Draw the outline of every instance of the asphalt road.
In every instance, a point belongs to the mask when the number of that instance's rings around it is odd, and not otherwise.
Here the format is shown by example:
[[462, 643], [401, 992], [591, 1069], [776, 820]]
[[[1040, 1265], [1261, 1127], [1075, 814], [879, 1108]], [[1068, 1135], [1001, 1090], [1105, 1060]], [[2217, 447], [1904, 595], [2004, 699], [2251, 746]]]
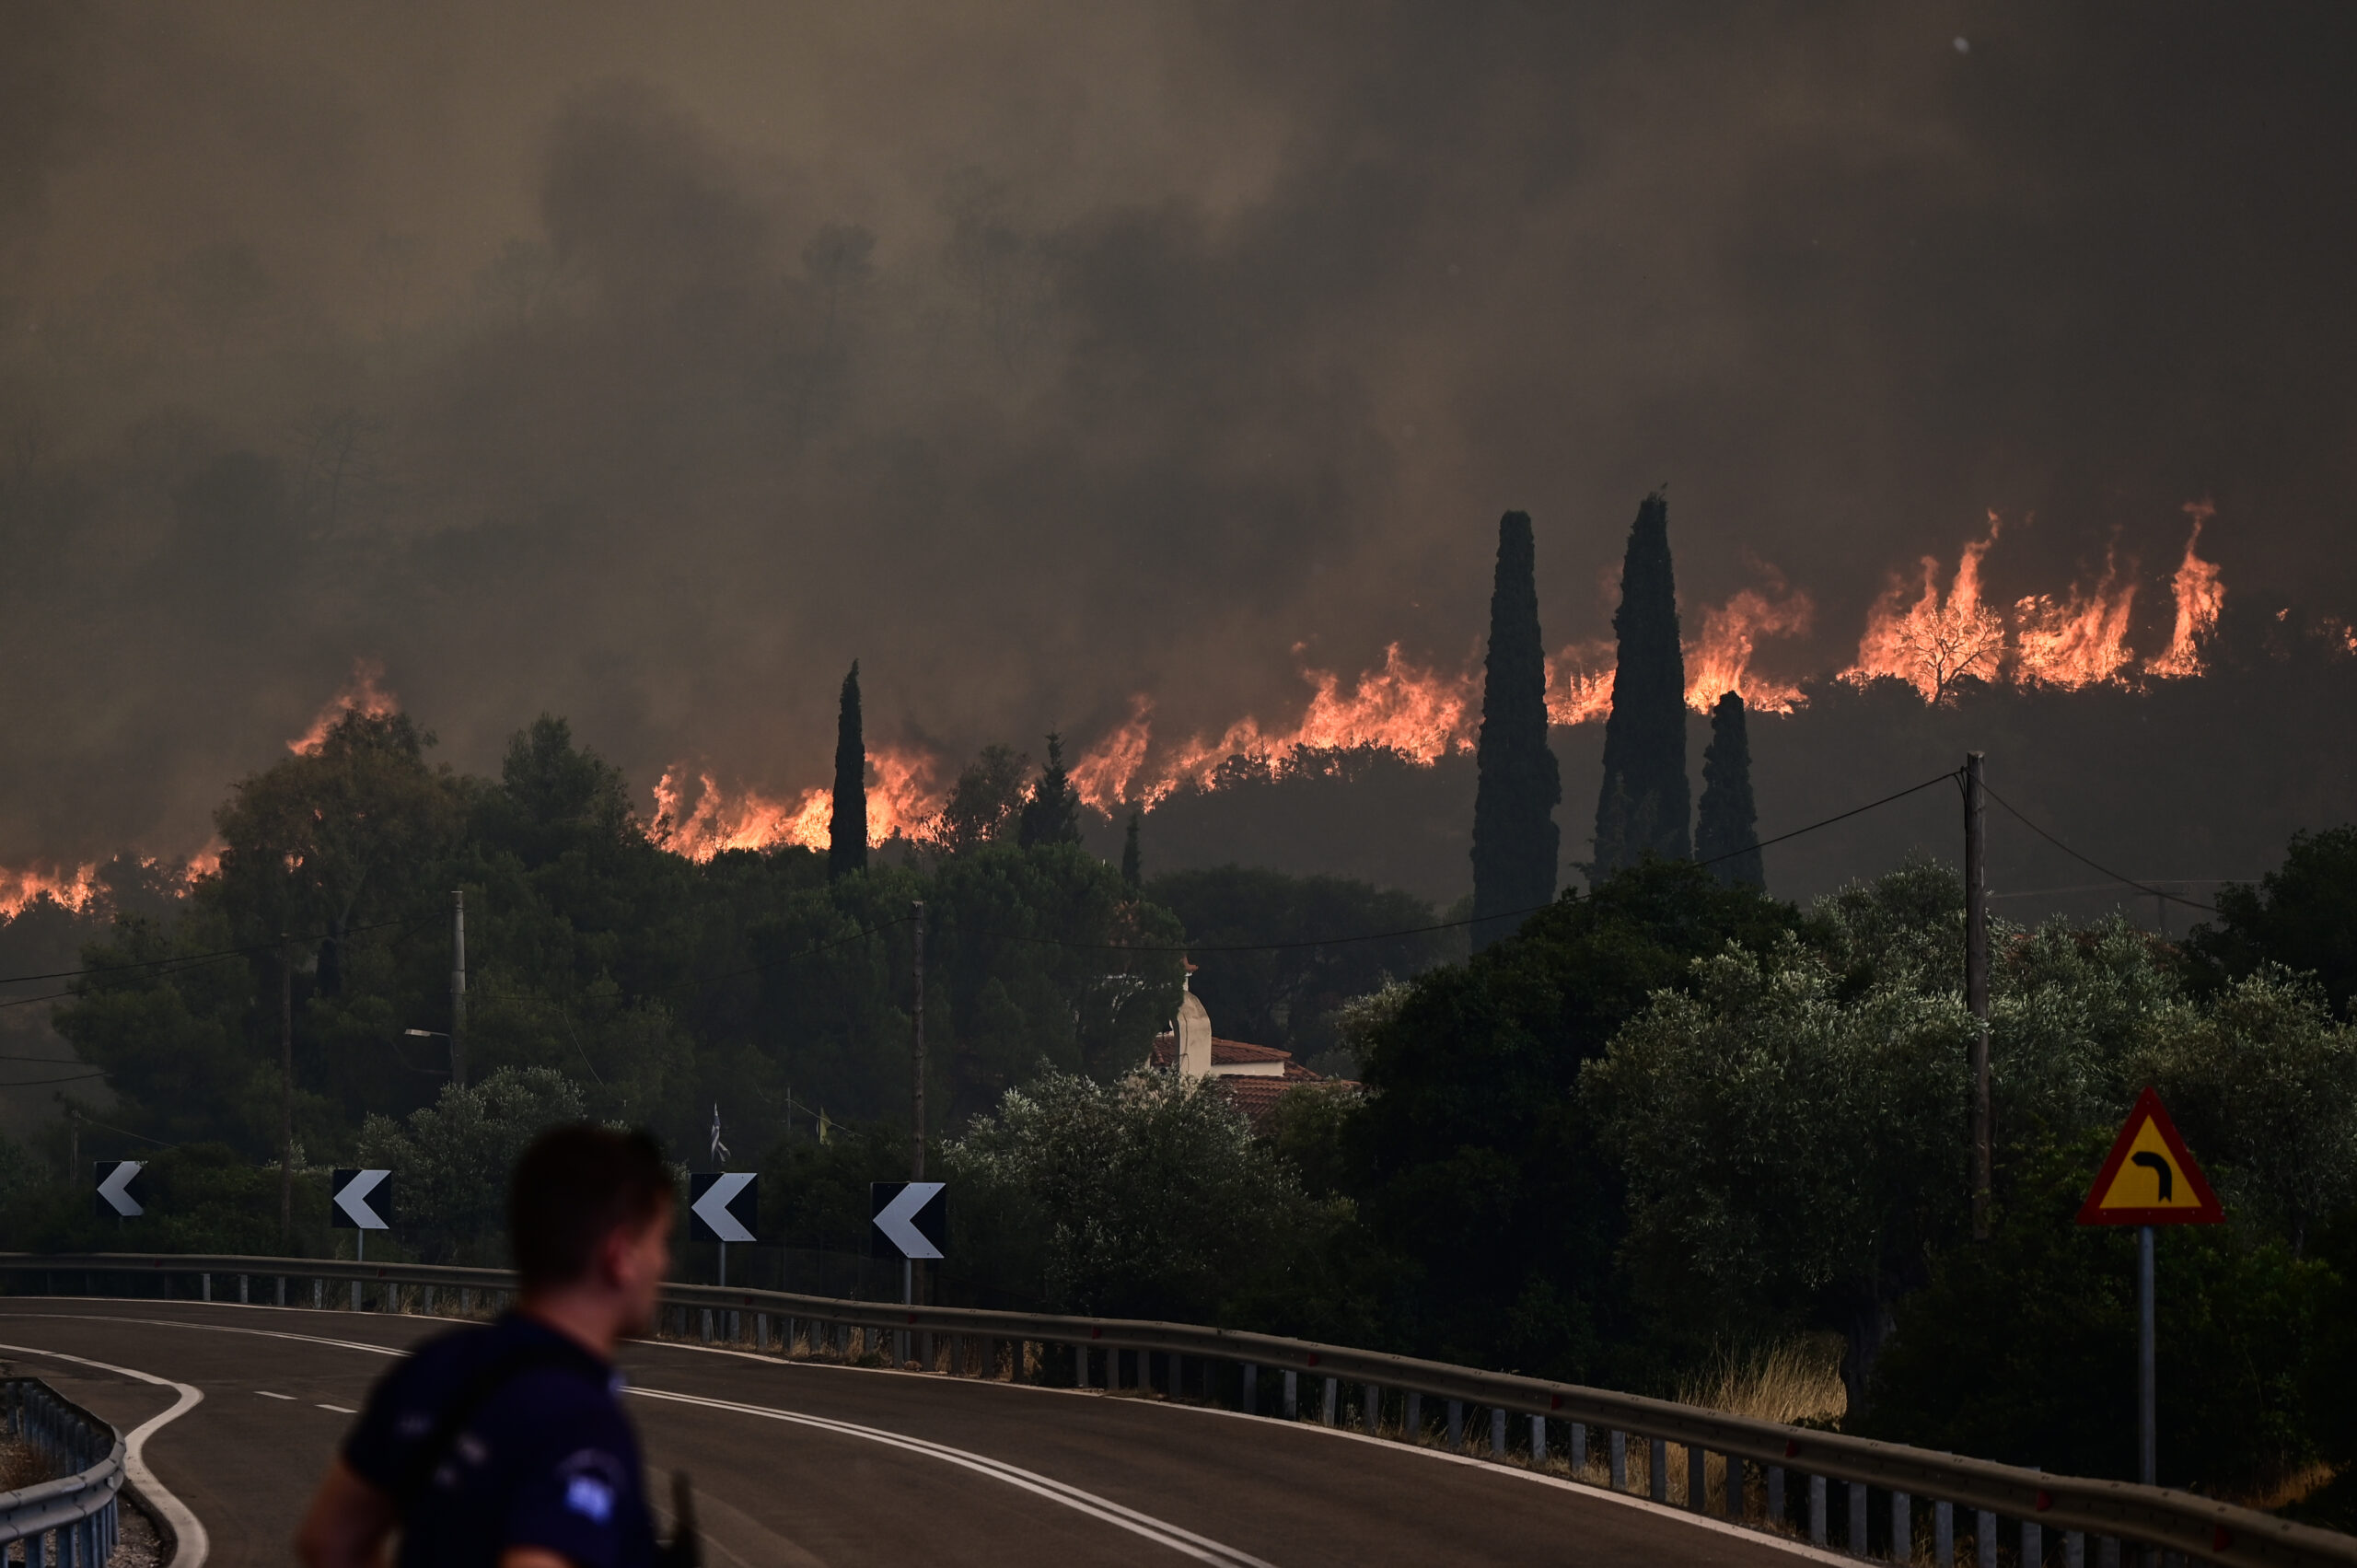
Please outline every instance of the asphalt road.
[[[685, 1346], [638, 1344], [623, 1354], [651, 1470], [692, 1475], [710, 1564], [731, 1565], [1215, 1563], [1228, 1568], [1459, 1563], [1621, 1565], [1682, 1563], [1776, 1568], [1830, 1557], [1550, 1479], [1350, 1434], [1132, 1398], [782, 1361]], [[212, 1565], [282, 1564], [303, 1503], [391, 1353], [447, 1326], [426, 1318], [178, 1302], [15, 1297], [0, 1303], [0, 1360], [42, 1378], [127, 1432], [174, 1405], [177, 1390], [124, 1375], [134, 1370], [201, 1389], [203, 1400], [148, 1436], [145, 1462], [208, 1531]]]

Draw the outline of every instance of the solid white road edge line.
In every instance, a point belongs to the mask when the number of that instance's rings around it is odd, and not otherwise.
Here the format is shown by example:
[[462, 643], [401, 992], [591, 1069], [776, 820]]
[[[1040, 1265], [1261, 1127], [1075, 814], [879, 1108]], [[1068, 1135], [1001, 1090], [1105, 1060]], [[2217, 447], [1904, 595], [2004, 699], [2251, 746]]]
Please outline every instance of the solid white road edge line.
[[[1293, 1423], [1294, 1429], [1325, 1437], [1372, 1444], [1389, 1451], [1462, 1465], [1639, 1511], [1835, 1568], [1856, 1560], [1805, 1541], [1712, 1517], [1646, 1498], [1518, 1467], [1500, 1465], [1434, 1448], [1311, 1423]], [[327, 1344], [390, 1357], [407, 1353], [400, 1347], [183, 1319], [145, 1319], [89, 1314], [15, 1313], [0, 1310], [0, 1316], [108, 1321], [254, 1335]], [[890, 1368], [865, 1368], [814, 1362], [794, 1362], [772, 1354], [670, 1341], [644, 1341], [643, 1346], [749, 1360], [797, 1371], [842, 1372], [874, 1376], [919, 1377], [932, 1375]], [[1105, 1390], [1091, 1388], [1049, 1388], [1036, 1385], [992, 1384], [959, 1379], [959, 1383], [1030, 1394], [1108, 1398]], [[1258, 1423], [1271, 1419], [1213, 1406], [1166, 1405], [1169, 1411]]]
[[632, 1385], [626, 1391], [645, 1398], [759, 1417], [856, 1437], [916, 1453], [972, 1470], [1115, 1526], [1197, 1560], [1231, 1568], [1273, 1568], [1263, 1560], [1066, 1483], [994, 1458], [926, 1440], [833, 1419]]
[[203, 1568], [209, 1555], [209, 1536], [193, 1512], [159, 1482], [143, 1460], [146, 1438], [199, 1404], [204, 1397], [198, 1388], [140, 1370], [45, 1349], [0, 1344], [0, 1350], [92, 1367], [178, 1391], [174, 1405], [135, 1428], [124, 1437], [126, 1477], [145, 1499], [164, 1516], [178, 1542], [168, 1568]]
[[[632, 1386], [629, 1391], [656, 1399], [717, 1409], [813, 1427], [901, 1448], [959, 1466], [1094, 1517], [1217, 1568], [1273, 1568], [1264, 1561], [1065, 1483], [989, 1457], [884, 1431], [814, 1416]], [[145, 1319], [108, 1315], [8, 1313], [0, 1316], [69, 1321], [103, 1321], [146, 1327], [181, 1328], [308, 1342], [391, 1357], [406, 1354], [406, 1349], [303, 1334], [172, 1319]], [[170, 1568], [201, 1568], [201, 1558], [184, 1565], [176, 1558]], [[177, 1409], [149, 1425], [156, 1425], [180, 1412]], [[141, 1373], [129, 1373], [150, 1381], [165, 1381]], [[189, 1388], [191, 1406], [202, 1393]]]

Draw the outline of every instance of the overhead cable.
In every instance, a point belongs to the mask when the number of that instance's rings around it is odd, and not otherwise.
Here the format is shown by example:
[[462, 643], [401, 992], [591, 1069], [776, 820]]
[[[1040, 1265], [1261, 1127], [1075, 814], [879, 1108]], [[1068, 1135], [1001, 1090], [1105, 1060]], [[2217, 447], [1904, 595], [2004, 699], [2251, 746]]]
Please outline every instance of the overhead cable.
[[2118, 884], [2134, 888], [2152, 896], [2215, 915], [2219, 912], [2213, 905], [2185, 898], [2119, 874], [2085, 856], [2030, 819], [1984, 783], [1981, 789], [2018, 821], [2067, 854]]

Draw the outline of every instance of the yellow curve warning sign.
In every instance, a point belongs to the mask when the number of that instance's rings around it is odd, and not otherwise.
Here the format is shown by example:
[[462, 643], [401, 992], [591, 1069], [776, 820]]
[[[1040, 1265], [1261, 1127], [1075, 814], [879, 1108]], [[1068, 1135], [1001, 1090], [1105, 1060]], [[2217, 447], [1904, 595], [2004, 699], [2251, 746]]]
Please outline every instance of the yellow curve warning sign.
[[2223, 1210], [2154, 1089], [2148, 1086], [2142, 1092], [2093, 1185], [2077, 1219], [2080, 1225], [2152, 1225], [2222, 1223]]

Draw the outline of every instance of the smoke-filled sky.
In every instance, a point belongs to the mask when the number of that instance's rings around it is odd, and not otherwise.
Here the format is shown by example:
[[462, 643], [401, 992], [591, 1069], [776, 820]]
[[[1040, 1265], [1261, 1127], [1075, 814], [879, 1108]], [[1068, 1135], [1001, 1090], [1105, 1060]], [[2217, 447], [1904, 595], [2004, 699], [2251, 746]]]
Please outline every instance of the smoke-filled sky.
[[1084, 747], [1152, 695], [1157, 737], [1299, 713], [1305, 665], [1353, 673], [1404, 653], [1452, 671], [1479, 655], [1498, 512], [1534, 514], [1549, 645], [1605, 634], [1623, 534], [1643, 492], [1666, 482], [1682, 595], [1690, 609], [1781, 579], [1815, 600], [1812, 633], [1762, 645], [1759, 661], [1791, 676], [1840, 668], [1888, 575], [2006, 523], [1985, 570], [1997, 600], [2096, 580], [2110, 547], [2145, 580], [2133, 642], [2158, 647], [2189, 500], [2216, 503], [2203, 545], [2233, 591], [2348, 610], [2357, 599], [2348, 527], [2356, 493], [2357, 10], [2132, 4], [1201, 4], [186, 5], [21, 0], [0, 8], [0, 865], [193, 851], [227, 783], [273, 761], [364, 658], [463, 767], [492, 767], [507, 733], [548, 709], [646, 785], [672, 764], [781, 794], [824, 778], [841, 675], [861, 660], [872, 738], [958, 756], [1059, 726]]

